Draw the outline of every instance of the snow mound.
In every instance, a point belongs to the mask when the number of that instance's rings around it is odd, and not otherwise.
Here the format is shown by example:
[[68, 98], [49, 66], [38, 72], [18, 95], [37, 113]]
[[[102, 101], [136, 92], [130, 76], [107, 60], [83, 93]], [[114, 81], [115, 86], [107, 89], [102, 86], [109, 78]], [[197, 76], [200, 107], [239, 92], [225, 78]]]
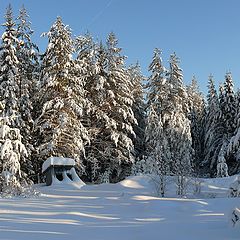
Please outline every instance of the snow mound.
[[119, 183], [121, 185], [127, 188], [144, 189], [148, 188], [150, 185], [150, 178], [147, 176], [131, 176], [133, 177], [129, 177]]
[[[218, 178], [191, 178], [187, 179], [186, 192], [185, 196], [189, 198], [210, 198], [229, 197], [229, 189], [232, 184], [237, 181], [239, 175], [234, 175], [234, 176]], [[131, 176], [124, 180], [119, 183], [118, 184], [122, 187], [122, 191], [129, 192], [129, 191], [134, 192], [143, 193], [149, 195], [158, 196], [157, 188], [157, 184], [159, 184], [158, 176], [150, 175], [142, 175], [138, 176]], [[179, 197], [177, 194], [176, 177], [172, 176], [166, 176], [166, 190], [165, 197]]]
[[57, 191], [66, 191], [75, 190], [79, 190], [86, 184], [84, 183], [78, 182], [74, 182], [70, 180], [69, 181], [67, 180], [59, 181], [59, 180], [55, 178], [52, 184], [53, 185], [48, 186], [44, 185], [40, 185], [37, 187], [38, 191], [39, 191], [44, 194], [47, 193], [51, 193]]
[[229, 197], [229, 188], [233, 182], [234, 182], [238, 179], [238, 175], [234, 175], [234, 176], [220, 178], [216, 178], [200, 179], [201, 183], [201, 189], [200, 196], [204, 198], [211, 197]]
[[123, 192], [130, 193], [128, 192], [135, 193], [139, 193], [147, 195], [154, 195], [155, 189], [155, 187], [150, 176], [145, 175], [142, 176], [131, 176], [120, 182], [118, 184], [121, 188]]

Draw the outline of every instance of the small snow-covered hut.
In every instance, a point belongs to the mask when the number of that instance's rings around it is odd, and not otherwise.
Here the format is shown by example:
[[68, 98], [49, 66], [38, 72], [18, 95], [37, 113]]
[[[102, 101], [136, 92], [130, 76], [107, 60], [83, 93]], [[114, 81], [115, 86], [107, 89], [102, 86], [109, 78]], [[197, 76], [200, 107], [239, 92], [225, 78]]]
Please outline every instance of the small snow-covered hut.
[[74, 159], [61, 157], [50, 157], [43, 163], [42, 168], [42, 172], [46, 177], [46, 185], [48, 186], [54, 184], [52, 183], [71, 182], [76, 182], [81, 183], [83, 186], [84, 184], [77, 174], [75, 170], [75, 166], [76, 164]]

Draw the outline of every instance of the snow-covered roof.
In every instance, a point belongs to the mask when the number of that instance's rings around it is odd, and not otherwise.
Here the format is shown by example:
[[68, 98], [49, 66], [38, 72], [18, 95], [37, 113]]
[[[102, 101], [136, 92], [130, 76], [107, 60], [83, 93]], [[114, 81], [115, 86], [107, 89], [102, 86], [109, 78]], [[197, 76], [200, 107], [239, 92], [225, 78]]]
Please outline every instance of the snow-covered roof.
[[51, 157], [49, 158], [43, 163], [42, 168], [42, 172], [44, 172], [51, 166], [75, 166], [75, 160], [70, 158], [58, 157]]

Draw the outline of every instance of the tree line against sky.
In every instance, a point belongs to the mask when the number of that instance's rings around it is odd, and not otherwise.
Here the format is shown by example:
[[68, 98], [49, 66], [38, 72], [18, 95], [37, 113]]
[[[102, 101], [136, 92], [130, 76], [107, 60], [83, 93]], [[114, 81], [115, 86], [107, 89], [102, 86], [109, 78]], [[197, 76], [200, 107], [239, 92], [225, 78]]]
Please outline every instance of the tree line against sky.
[[160, 49], [155, 49], [149, 68], [149, 77], [143, 76], [138, 63], [129, 66], [125, 64], [126, 57], [122, 55], [116, 36], [113, 32], [108, 35], [106, 41], [96, 42], [89, 33], [73, 38], [70, 28], [58, 16], [48, 32], [42, 35], [49, 39], [45, 53], [40, 53], [38, 47], [31, 39], [33, 33], [27, 12], [24, 7], [20, 9], [19, 16], [15, 19], [10, 5], [6, 11], [0, 50], [0, 153], [1, 191], [17, 188], [21, 192], [21, 185], [42, 181], [41, 165], [49, 156], [61, 156], [76, 159], [78, 173], [87, 182], [116, 182], [132, 174], [143, 173], [155, 173], [163, 178], [167, 175], [176, 175], [180, 196], [183, 192], [185, 176], [222, 176], [238, 173], [240, 154], [238, 149], [240, 137], [239, 113], [240, 93], [234, 91], [231, 73], [226, 73], [224, 84], [216, 91], [213, 76], [209, 76], [208, 93], [206, 100], [198, 88], [197, 80], [193, 78], [192, 83], [186, 87], [183, 81], [183, 72], [179, 65], [179, 59], [175, 53], [170, 56], [168, 69], [163, 64]]

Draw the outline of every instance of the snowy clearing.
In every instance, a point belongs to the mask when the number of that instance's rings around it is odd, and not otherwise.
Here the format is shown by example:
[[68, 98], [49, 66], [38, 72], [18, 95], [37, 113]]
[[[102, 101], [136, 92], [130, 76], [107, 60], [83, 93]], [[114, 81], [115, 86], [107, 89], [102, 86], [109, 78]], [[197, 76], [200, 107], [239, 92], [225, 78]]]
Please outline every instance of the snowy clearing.
[[[181, 198], [171, 197], [161, 198], [153, 196], [154, 188], [147, 176], [138, 176], [136, 177], [131, 177], [117, 184], [86, 185], [79, 189], [75, 184], [59, 184], [49, 187], [43, 186], [36, 186], [42, 193], [41, 197], [29, 199], [0, 199], [0, 222], [1, 240], [22, 239], [57, 239], [63, 239], [116, 240], [121, 239], [128, 240], [132, 240], [136, 239], [141, 240], [168, 239], [193, 240], [223, 240], [240, 239], [240, 229], [232, 227], [228, 219], [231, 211], [236, 207], [240, 206], [239, 198], [227, 198], [228, 190], [227, 185], [237, 177], [232, 177], [221, 179], [214, 179], [205, 180], [202, 190], [206, 192], [211, 188], [215, 198], [205, 198], [200, 199], [190, 198]], [[225, 193], [225, 198], [221, 196]]]

